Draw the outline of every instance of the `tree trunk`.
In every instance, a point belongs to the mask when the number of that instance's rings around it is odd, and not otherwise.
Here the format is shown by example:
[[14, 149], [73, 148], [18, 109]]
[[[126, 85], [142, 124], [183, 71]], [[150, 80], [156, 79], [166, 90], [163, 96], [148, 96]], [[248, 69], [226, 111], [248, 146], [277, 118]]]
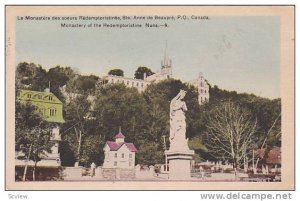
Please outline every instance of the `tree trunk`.
[[24, 171], [22, 181], [26, 181], [26, 176], [28, 167], [28, 163], [31, 152], [32, 146], [32, 145], [31, 143], [28, 154], [26, 158]]
[[33, 181], [35, 181], [35, 177], [37, 164], [36, 161], [33, 169]]
[[32, 172], [33, 176], [33, 181], [37, 180], [36, 179], [36, 173], [37, 163], [36, 156], [34, 157], [34, 161], [35, 165], [34, 163], [33, 174]]
[[77, 156], [77, 160], [75, 164], [75, 168], [77, 166], [79, 166], [80, 154], [81, 148], [82, 134], [81, 130], [80, 129], [78, 133], [76, 127], [75, 130], [78, 142]]

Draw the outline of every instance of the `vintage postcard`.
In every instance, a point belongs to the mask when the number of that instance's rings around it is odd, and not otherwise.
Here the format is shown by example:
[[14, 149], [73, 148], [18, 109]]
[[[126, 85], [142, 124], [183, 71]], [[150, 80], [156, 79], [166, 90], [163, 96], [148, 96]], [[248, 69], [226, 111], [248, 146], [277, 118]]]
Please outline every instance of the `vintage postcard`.
[[6, 190], [295, 190], [294, 118], [294, 6], [70, 6], [12, 6], [6, 5]]

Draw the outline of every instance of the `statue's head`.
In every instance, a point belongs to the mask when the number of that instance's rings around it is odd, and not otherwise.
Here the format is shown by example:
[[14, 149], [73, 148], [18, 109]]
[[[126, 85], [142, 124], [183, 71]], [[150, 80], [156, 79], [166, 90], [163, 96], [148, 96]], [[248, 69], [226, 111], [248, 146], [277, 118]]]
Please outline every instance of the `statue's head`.
[[187, 92], [186, 91], [181, 89], [179, 93], [180, 93], [180, 99], [183, 99], [185, 96]]

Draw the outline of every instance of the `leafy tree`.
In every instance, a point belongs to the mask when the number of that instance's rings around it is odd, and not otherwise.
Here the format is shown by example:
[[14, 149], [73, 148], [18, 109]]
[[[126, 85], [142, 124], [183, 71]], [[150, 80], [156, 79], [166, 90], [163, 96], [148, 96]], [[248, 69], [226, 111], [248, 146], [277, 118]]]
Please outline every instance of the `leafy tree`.
[[33, 160], [35, 165], [33, 171], [33, 180], [35, 180], [35, 175], [37, 164], [43, 157], [47, 156], [47, 153], [51, 153], [51, 147], [53, 146], [53, 142], [50, 141], [50, 126], [43, 118], [38, 112], [37, 108], [29, 103], [24, 103], [16, 102], [16, 116], [15, 121], [16, 119], [15, 134], [15, 149], [16, 151], [24, 153], [25, 165], [23, 177], [23, 181], [25, 181], [27, 172], [28, 164], [28, 160]]
[[112, 140], [115, 135], [118, 131], [119, 127], [123, 128], [122, 129], [122, 133], [124, 133], [127, 141], [131, 141], [134, 142], [138, 139], [143, 138], [143, 136], [140, 136], [143, 131], [142, 129], [144, 125], [143, 121], [144, 121], [143, 117], [146, 112], [145, 102], [142, 97], [135, 88], [128, 88], [121, 84], [114, 84], [105, 86], [99, 89], [96, 96], [95, 107], [95, 113], [96, 118], [99, 123], [99, 131], [101, 134], [103, 141]]
[[85, 139], [88, 134], [90, 128], [95, 128], [95, 126], [93, 126], [89, 125], [90, 121], [92, 121], [88, 116], [90, 111], [91, 103], [87, 100], [87, 96], [81, 95], [80, 95], [75, 98], [69, 103], [67, 104], [65, 109], [66, 111], [65, 118], [66, 122], [62, 127], [62, 136], [63, 140], [67, 141], [75, 156], [76, 160], [76, 166], [80, 163], [84, 162], [84, 159], [82, 157], [82, 145]]
[[99, 78], [98, 76], [93, 75], [85, 76], [81, 75], [77, 75], [68, 81], [66, 87], [67, 92], [83, 94], [94, 94], [95, 92], [96, 84]]
[[57, 66], [53, 68], [50, 68], [48, 72], [47, 73], [48, 80], [50, 81], [50, 91], [56, 95], [61, 101], [64, 101], [64, 97], [61, 92], [60, 88], [67, 84], [67, 82], [75, 76], [75, 72], [69, 67], [63, 67]]
[[109, 71], [108, 74], [109, 75], [122, 76], [123, 78], [124, 74], [124, 71], [120, 69], [113, 69]]
[[139, 149], [136, 155], [137, 163], [139, 164], [152, 165], [156, 164], [160, 164], [164, 163], [164, 152], [160, 146], [159, 144], [152, 142], [145, 142], [145, 143], [140, 145]]
[[43, 91], [48, 85], [47, 73], [45, 69], [43, 69], [39, 64], [37, 67], [37, 65], [33, 63], [22, 62], [20, 63], [19, 63], [16, 69], [16, 89], [26, 89], [30, 90]]
[[138, 70], [136, 70], [134, 75], [135, 79], [144, 79], [144, 75], [145, 73], [147, 77], [154, 74], [154, 72], [150, 71], [152, 70], [144, 66], [141, 66], [136, 69]]

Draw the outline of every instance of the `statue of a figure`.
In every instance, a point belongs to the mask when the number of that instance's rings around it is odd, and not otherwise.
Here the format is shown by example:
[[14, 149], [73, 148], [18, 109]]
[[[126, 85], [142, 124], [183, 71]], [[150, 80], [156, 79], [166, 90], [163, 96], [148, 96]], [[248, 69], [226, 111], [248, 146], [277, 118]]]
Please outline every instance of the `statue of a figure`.
[[170, 144], [170, 150], [183, 150], [189, 149], [187, 144], [186, 133], [186, 129], [185, 112], [187, 111], [187, 107], [185, 102], [183, 100], [186, 94], [186, 91], [182, 90], [180, 90], [180, 91], [172, 100], [170, 104], [170, 138], [169, 136]]

